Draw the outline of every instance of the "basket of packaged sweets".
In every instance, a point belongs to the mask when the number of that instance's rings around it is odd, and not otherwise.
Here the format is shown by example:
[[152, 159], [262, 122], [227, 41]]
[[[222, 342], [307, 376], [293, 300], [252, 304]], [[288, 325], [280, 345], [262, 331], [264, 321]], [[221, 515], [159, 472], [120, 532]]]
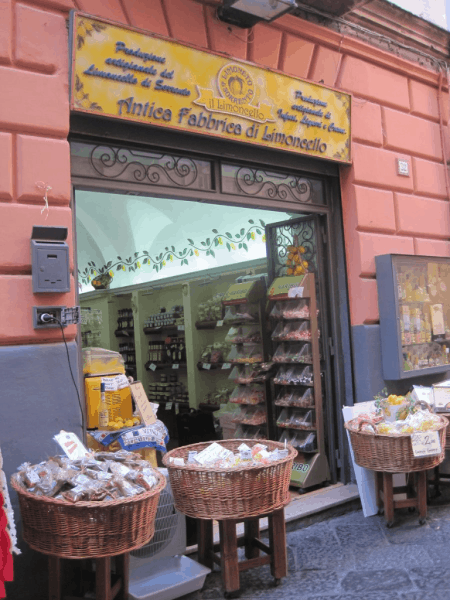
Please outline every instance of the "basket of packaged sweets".
[[[378, 408], [376, 413], [362, 414], [344, 424], [349, 433], [355, 460], [358, 465], [375, 471], [395, 473], [406, 473], [431, 469], [442, 463], [445, 457], [446, 435], [448, 420], [444, 417], [433, 413], [431, 407], [423, 402], [413, 404], [408, 397], [391, 395], [387, 399], [377, 400]], [[421, 457], [414, 457], [411, 438], [412, 434], [426, 431], [434, 431], [438, 432], [441, 449], [440, 455]]]
[[293, 461], [297, 453], [293, 446], [269, 440], [234, 439], [195, 444], [174, 449], [166, 454], [163, 459], [164, 466], [168, 468], [169, 476], [176, 509], [187, 516], [204, 519], [244, 519], [269, 513], [285, 506], [289, 501], [289, 485]]
[[45, 554], [74, 559], [107, 557], [127, 552], [141, 547], [151, 540], [155, 531], [155, 519], [160, 493], [166, 485], [165, 477], [137, 454], [122, 450], [115, 453], [101, 452], [76, 460], [55, 456], [35, 466], [25, 462], [11, 478], [11, 484], [18, 496], [23, 526], [23, 538], [31, 548]]

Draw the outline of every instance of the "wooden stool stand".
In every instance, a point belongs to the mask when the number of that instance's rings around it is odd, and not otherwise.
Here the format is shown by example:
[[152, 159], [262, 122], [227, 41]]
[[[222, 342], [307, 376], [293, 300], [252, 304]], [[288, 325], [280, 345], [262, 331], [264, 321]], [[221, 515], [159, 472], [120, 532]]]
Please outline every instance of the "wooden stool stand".
[[[221, 567], [225, 596], [235, 595], [240, 589], [239, 572], [267, 564], [271, 565], [271, 572], [277, 586], [287, 574], [287, 557], [284, 509], [280, 509], [269, 514], [242, 520], [219, 520], [220, 543], [213, 544], [213, 522], [209, 520], [198, 520], [199, 525], [198, 542], [198, 561], [212, 570], [215, 562]], [[269, 528], [269, 546], [260, 540], [259, 519], [268, 516]], [[236, 526], [238, 522], [244, 522], [244, 536], [237, 539]], [[238, 561], [238, 547], [245, 547], [245, 554], [246, 560]], [[260, 551], [264, 552], [266, 556], [260, 556]], [[220, 550], [220, 557], [215, 553]]]
[[[114, 585], [111, 585], [111, 557], [93, 558], [96, 562], [96, 600], [128, 600], [129, 576], [129, 554], [125, 553], [115, 557], [117, 580]], [[49, 556], [49, 600], [83, 600], [79, 597], [69, 596], [61, 594], [62, 581], [61, 564], [61, 558], [56, 556]]]
[[[420, 525], [424, 525], [427, 514], [427, 483], [426, 470], [413, 473], [409, 473], [413, 476], [414, 481], [409, 485], [393, 488], [393, 474], [385, 472], [376, 472], [376, 493], [378, 509], [380, 514], [384, 513], [388, 528], [392, 527], [394, 523], [394, 510], [400, 508], [408, 508], [417, 509], [419, 513], [419, 521]], [[408, 498], [401, 500], [394, 500], [394, 494], [406, 494]]]

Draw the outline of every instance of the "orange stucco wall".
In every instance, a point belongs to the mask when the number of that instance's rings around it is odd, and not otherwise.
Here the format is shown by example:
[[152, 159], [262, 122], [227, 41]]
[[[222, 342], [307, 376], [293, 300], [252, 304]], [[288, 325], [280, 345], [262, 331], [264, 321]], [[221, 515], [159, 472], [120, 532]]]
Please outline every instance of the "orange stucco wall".
[[[0, 0], [0, 224], [0, 303], [4, 312], [0, 327], [0, 344], [16, 344], [59, 339], [58, 330], [34, 332], [31, 323], [31, 307], [35, 304], [74, 304], [74, 292], [56, 297], [34, 297], [32, 293], [29, 240], [32, 225], [62, 225], [71, 228], [69, 132], [67, 15], [71, 8], [141, 28], [185, 42], [339, 88], [353, 93], [353, 165], [340, 170], [352, 324], [375, 323], [378, 319], [374, 256], [383, 253], [450, 255], [450, 218], [439, 123], [438, 76], [420, 66], [374, 48], [360, 41], [288, 16], [270, 25], [257, 25], [251, 34], [244, 30], [231, 29], [216, 19], [214, 4], [191, 0], [29, 0], [25, 4], [11, 0]], [[50, 185], [48, 218], [41, 212], [43, 201], [42, 192], [36, 185], [40, 180]], [[408, 159], [411, 171], [410, 178], [396, 174], [396, 158]], [[448, 120], [448, 93], [443, 91], [441, 110], [445, 128]], [[76, 334], [73, 327], [67, 331], [69, 339]], [[5, 309], [15, 316], [6, 319]]]

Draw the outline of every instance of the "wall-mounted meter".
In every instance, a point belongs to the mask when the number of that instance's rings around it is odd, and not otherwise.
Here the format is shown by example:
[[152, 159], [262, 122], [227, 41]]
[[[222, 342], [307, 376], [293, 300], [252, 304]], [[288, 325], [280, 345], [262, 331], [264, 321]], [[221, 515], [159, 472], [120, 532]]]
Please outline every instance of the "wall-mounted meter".
[[32, 267], [32, 275], [33, 293], [63, 293], [70, 292], [69, 248], [66, 242], [68, 231], [66, 227], [50, 227], [34, 226], [31, 239]]

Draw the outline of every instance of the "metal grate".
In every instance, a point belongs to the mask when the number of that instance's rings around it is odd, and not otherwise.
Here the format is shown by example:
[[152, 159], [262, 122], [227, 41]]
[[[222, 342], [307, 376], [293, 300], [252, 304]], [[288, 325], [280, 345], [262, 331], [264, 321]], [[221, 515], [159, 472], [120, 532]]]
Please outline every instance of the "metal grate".
[[282, 277], [288, 275], [287, 257], [289, 253], [288, 246], [303, 246], [305, 252], [302, 256], [308, 264], [308, 272], [317, 272], [317, 252], [316, 225], [313, 219], [308, 218], [303, 220], [298, 219], [280, 224], [275, 224], [267, 226], [266, 230], [269, 235], [269, 244], [270, 260], [273, 273], [270, 274], [274, 277]]
[[151, 541], [145, 546], [130, 553], [132, 556], [140, 558], [148, 558], [156, 555], [164, 550], [170, 543], [176, 531], [179, 517], [175, 510], [173, 497], [170, 492], [164, 489], [161, 493], [155, 520], [155, 534]]

